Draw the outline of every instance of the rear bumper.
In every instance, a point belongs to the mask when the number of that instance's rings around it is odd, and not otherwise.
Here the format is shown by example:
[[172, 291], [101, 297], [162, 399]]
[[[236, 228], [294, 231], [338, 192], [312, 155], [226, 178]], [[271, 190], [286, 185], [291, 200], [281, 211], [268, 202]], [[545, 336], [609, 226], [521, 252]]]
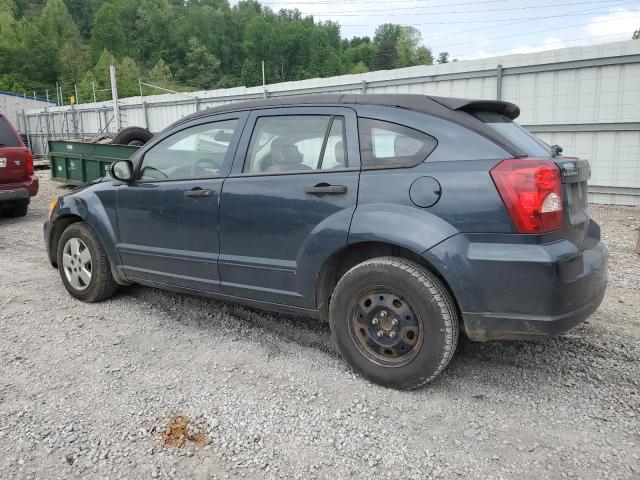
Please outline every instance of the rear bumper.
[[598, 308], [605, 294], [607, 277], [608, 253], [606, 248], [597, 237], [588, 237], [583, 250], [579, 250], [574, 244], [566, 240], [545, 244], [488, 243], [472, 241], [465, 235], [456, 235], [422, 255], [437, 267], [453, 291], [461, 311], [467, 335], [474, 341], [530, 339], [552, 337], [565, 332], [585, 320]]
[[605, 293], [604, 287], [597, 296], [584, 305], [572, 311], [562, 314], [546, 316], [509, 314], [505, 317], [498, 314], [471, 313], [467, 312], [463, 314], [465, 329], [468, 337], [475, 341], [500, 340], [523, 340], [553, 337], [566, 332], [584, 321], [598, 308], [602, 301]]
[[16, 188], [18, 189], [4, 190], [0, 190], [0, 203], [8, 202], [21, 201], [25, 201], [29, 202], [30, 198], [28, 191], [24, 188]]
[[39, 181], [37, 175], [30, 175], [26, 181], [16, 183], [4, 184], [0, 183], [0, 201], [28, 200], [37, 194], [39, 187]]

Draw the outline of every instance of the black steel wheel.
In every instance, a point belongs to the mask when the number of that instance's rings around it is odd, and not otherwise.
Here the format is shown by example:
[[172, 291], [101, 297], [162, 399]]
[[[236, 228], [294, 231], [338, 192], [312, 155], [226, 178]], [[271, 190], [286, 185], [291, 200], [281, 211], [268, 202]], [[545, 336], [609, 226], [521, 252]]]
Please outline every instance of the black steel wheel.
[[415, 388], [427, 383], [436, 377], [447, 365], [455, 352], [458, 336], [458, 314], [454, 300], [446, 287], [436, 275], [419, 264], [403, 258], [389, 257], [378, 257], [357, 265], [344, 274], [336, 286], [330, 302], [329, 312], [332, 334], [341, 354], [350, 365], [371, 381], [387, 386], [404, 389]]
[[422, 324], [414, 308], [406, 298], [399, 293], [391, 289], [382, 287], [367, 288], [354, 298], [350, 310], [350, 331], [352, 339], [361, 352], [374, 363], [383, 366], [401, 366], [410, 362], [421, 348], [423, 339]]

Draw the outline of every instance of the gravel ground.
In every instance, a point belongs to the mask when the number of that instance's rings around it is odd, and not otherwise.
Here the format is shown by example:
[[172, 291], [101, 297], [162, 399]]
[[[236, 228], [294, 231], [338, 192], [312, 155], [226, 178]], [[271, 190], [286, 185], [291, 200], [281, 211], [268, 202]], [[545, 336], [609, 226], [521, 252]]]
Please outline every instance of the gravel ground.
[[640, 478], [640, 256], [633, 254], [640, 209], [592, 206], [592, 214], [602, 225], [604, 238], [611, 252], [609, 290], [602, 306], [587, 323], [559, 338], [540, 342], [462, 342], [452, 363], [432, 385], [416, 391], [400, 392], [372, 385], [352, 372], [336, 354], [327, 324], [310, 319], [264, 313], [214, 301], [140, 287], [125, 288], [111, 301], [90, 305], [75, 301], [66, 293], [55, 270], [48, 265], [40, 232], [50, 198], [63, 192], [43, 170], [41, 190], [25, 219], [0, 219], [0, 478], [15, 478], [387, 478]]

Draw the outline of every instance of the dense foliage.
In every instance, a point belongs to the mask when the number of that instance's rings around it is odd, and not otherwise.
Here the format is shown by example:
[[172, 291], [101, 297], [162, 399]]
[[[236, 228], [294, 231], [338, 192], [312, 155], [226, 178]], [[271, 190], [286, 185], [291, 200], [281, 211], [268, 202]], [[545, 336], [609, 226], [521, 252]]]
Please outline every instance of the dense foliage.
[[[379, 25], [372, 40], [367, 37], [347, 39], [341, 37], [339, 24], [332, 21], [319, 22], [294, 10], [274, 11], [254, 0], [243, 0], [231, 7], [227, 0], [111, 0], [107, 2], [96, 0], [0, 0], [0, 89], [34, 92], [42, 96], [47, 88], [54, 99], [57, 81], [62, 86], [66, 104], [77, 84], [80, 101], [90, 101], [94, 84], [99, 99], [110, 98], [108, 65], [113, 64], [117, 67], [119, 96], [124, 97], [140, 94], [138, 80], [172, 89], [189, 90], [259, 85], [262, 81], [261, 62], [265, 60], [267, 83], [305, 79], [434, 63], [432, 52], [422, 45], [421, 35], [415, 28], [393, 24]], [[438, 56], [438, 62], [446, 62], [449, 55], [444, 52]]]

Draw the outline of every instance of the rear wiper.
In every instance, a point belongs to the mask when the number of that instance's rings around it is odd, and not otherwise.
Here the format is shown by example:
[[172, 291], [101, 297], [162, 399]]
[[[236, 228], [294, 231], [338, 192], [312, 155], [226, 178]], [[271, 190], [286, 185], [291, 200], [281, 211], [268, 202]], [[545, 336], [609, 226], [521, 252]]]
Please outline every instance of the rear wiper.
[[563, 150], [564, 149], [560, 146], [556, 144], [556, 145], [551, 146], [551, 154], [553, 158], [555, 158], [559, 157]]

